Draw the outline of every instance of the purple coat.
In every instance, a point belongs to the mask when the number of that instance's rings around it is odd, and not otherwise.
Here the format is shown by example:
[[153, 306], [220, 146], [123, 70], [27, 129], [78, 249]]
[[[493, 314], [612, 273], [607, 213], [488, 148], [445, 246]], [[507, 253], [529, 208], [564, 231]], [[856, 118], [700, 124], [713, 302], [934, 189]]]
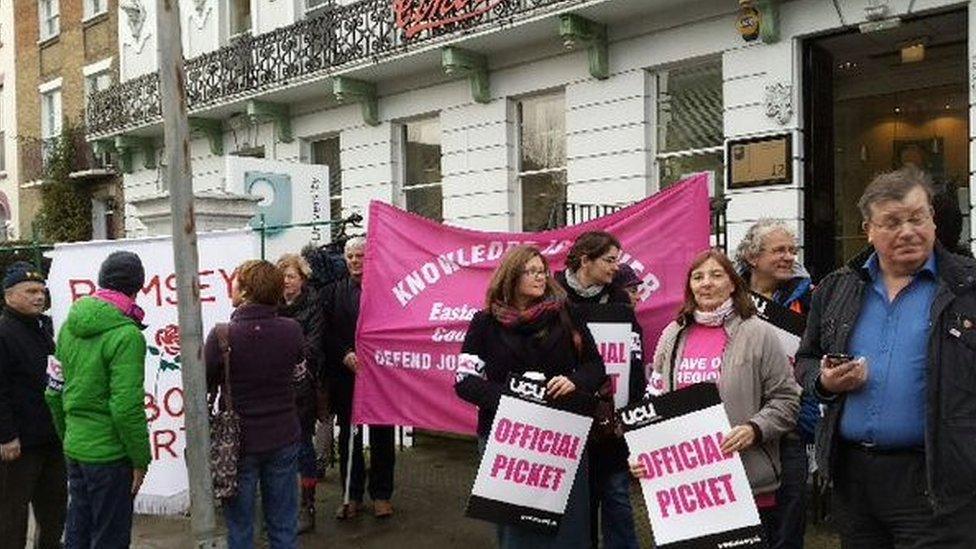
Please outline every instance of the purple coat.
[[[277, 316], [276, 307], [256, 304], [245, 304], [236, 309], [230, 317], [230, 377], [234, 408], [242, 419], [244, 454], [256, 454], [275, 450], [299, 440], [300, 430], [293, 385], [295, 366], [303, 360], [304, 339], [301, 327], [295, 320]], [[215, 329], [208, 335], [205, 346], [205, 357], [209, 392], [215, 391], [221, 382], [223, 374], [223, 359]]]

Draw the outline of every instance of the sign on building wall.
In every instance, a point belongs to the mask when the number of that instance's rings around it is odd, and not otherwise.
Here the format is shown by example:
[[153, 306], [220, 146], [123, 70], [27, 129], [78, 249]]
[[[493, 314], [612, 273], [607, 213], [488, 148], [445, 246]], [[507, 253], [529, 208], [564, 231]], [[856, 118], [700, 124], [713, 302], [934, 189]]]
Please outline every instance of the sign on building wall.
[[296, 224], [329, 221], [329, 175], [327, 166], [278, 161], [228, 155], [226, 159], [226, 187], [229, 192], [247, 194], [262, 197], [257, 206], [258, 215], [251, 220], [251, 226], [258, 228], [261, 224], [260, 214], [264, 214], [266, 258], [272, 261], [284, 253], [299, 253], [306, 244], [324, 244], [328, 242], [331, 234], [329, 225], [302, 227], [281, 227]]
[[[178, 326], [176, 285], [171, 237], [154, 237], [146, 239], [107, 241], [59, 245], [50, 254], [53, 260], [48, 282], [52, 301], [51, 314], [57, 331], [63, 323], [74, 300], [95, 293], [100, 263], [113, 251], [126, 250], [138, 254], [143, 262], [146, 274], [144, 287], [137, 297], [137, 304], [145, 310], [147, 354], [145, 362], [145, 402], [152, 459], [145, 481], [135, 503], [136, 512], [152, 514], [173, 514], [185, 512], [189, 503], [187, 474], [185, 464], [184, 400], [182, 387], [180, 334]], [[230, 292], [235, 267], [258, 254], [258, 235], [250, 230], [201, 234], [199, 238], [199, 273], [201, 305], [205, 336], [216, 323], [227, 321], [232, 310]]]
[[728, 146], [728, 188], [732, 189], [787, 184], [792, 182], [791, 138], [789, 134], [729, 141]]
[[446, 26], [470, 20], [488, 12], [500, 4], [503, 4], [511, 0], [457, 0], [450, 2], [446, 2], [434, 0], [392, 0], [396, 26], [403, 31], [406, 38], [410, 38], [421, 32]]

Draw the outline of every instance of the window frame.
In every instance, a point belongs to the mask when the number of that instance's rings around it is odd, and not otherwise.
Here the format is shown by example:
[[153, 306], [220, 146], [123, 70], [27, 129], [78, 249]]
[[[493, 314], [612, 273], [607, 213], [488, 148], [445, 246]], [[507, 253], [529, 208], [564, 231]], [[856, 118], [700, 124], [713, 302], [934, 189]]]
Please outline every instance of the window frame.
[[[419, 215], [424, 215], [419, 212], [415, 212], [409, 209], [408, 192], [417, 190], [440, 189], [440, 208], [441, 214], [439, 219], [431, 219], [438, 222], [444, 222], [444, 200], [443, 185], [444, 181], [443, 164], [443, 135], [440, 112], [437, 112], [400, 121], [396, 126], [398, 131], [400, 170], [401, 177], [398, 192], [400, 205], [406, 210]], [[410, 157], [408, 153], [408, 126], [430, 122], [436, 123], [437, 131], [438, 164], [439, 180], [434, 182], [412, 183], [407, 179], [409, 173], [408, 164]]]
[[[228, 40], [232, 41], [242, 36], [253, 34], [254, 24], [254, 7], [251, 0], [227, 0], [227, 32]], [[234, 27], [237, 16], [238, 3], [248, 5], [247, 28], [239, 30]]]
[[[108, 0], [84, 0], [83, 15], [83, 23], [107, 13], [108, 11]], [[101, 3], [101, 9], [95, 9], [93, 5], [96, 3]]]
[[[39, 42], [44, 42], [59, 36], [60, 32], [60, 0], [38, 0]], [[53, 31], [49, 31], [50, 26], [54, 27]]]
[[[566, 152], [567, 139], [566, 126], [566, 91], [562, 88], [554, 90], [513, 98], [515, 145], [514, 151], [516, 166], [515, 174], [516, 190], [516, 198], [518, 206], [518, 230], [525, 232], [525, 205], [523, 179], [535, 175], [562, 174], [563, 195], [568, 197], [568, 156]], [[536, 99], [560, 96], [562, 100], [563, 132], [561, 137], [563, 141], [563, 154], [561, 166], [544, 168], [536, 170], [523, 170], [524, 103], [528, 100]]]
[[[114, 84], [114, 76], [112, 69], [113, 58], [109, 57], [100, 61], [85, 66], [82, 70], [84, 81], [84, 100], [86, 111], [90, 100], [91, 95], [96, 91], [103, 91]], [[107, 87], [94, 90], [92, 85], [94, 81], [97, 85], [97, 80], [103, 76], [108, 78]]]
[[[720, 75], [723, 74], [724, 64], [719, 54], [663, 67], [650, 71], [653, 91], [650, 95], [652, 99], [649, 110], [654, 129], [653, 135], [653, 179], [656, 193], [669, 187], [663, 185], [662, 170], [668, 160], [679, 158], [701, 158], [717, 154], [722, 155], [722, 163], [715, 171], [691, 172], [685, 175], [697, 173], [710, 173], [709, 195], [714, 196], [724, 196], [726, 159], [725, 155], [724, 108], [719, 111], [719, 126], [723, 128], [722, 135], [718, 143], [704, 147], [691, 147], [677, 150], [663, 151], [659, 128], [661, 128], [660, 112], [661, 104], [661, 75], [678, 70], [695, 68], [711, 64], [717, 64]], [[718, 86], [724, 106], [724, 81]], [[718, 181], [723, 184], [717, 186]]]
[[[341, 133], [332, 133], [311, 137], [305, 139], [306, 147], [306, 163], [316, 165], [324, 165], [329, 167], [329, 177], [328, 188], [325, 194], [327, 198], [329, 211], [329, 218], [332, 223], [329, 231], [334, 239], [339, 230], [339, 224], [334, 222], [342, 219], [342, 144]], [[336, 167], [324, 162], [317, 162], [315, 156], [315, 143], [330, 141], [335, 140], [337, 151], [338, 166]], [[333, 194], [333, 184], [338, 184], [338, 194]], [[335, 181], [338, 176], [338, 182]]]
[[[62, 118], [63, 112], [62, 79], [59, 78], [39, 86], [39, 92], [41, 103], [40, 113], [41, 117], [41, 139], [47, 139], [55, 138], [60, 135], [63, 123]], [[48, 99], [57, 97], [57, 101], [48, 106]]]

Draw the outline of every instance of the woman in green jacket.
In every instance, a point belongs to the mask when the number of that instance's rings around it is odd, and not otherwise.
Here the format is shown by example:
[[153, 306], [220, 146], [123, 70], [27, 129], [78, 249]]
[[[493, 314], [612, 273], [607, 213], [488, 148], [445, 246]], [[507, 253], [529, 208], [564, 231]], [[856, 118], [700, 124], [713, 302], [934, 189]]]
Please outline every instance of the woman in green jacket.
[[50, 367], [46, 398], [59, 434], [62, 438], [68, 465], [69, 503], [65, 535], [65, 549], [93, 547], [110, 549], [129, 548], [134, 496], [139, 490], [151, 459], [144, 402], [144, 366], [146, 343], [141, 332], [144, 313], [135, 303], [135, 298], [144, 283], [145, 275], [140, 258], [131, 252], [118, 251], [109, 255], [99, 270], [99, 290], [92, 296], [82, 298], [73, 304], [57, 339], [56, 359], [61, 364]]

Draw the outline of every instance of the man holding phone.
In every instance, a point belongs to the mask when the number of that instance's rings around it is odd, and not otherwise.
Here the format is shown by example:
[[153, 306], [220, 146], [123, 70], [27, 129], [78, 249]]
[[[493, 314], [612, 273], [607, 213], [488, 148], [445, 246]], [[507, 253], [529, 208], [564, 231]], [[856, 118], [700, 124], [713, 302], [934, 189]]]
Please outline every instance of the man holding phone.
[[929, 178], [913, 167], [879, 175], [866, 189], [858, 204], [870, 247], [843, 268], [827, 276], [814, 293], [806, 331], [797, 356], [808, 389], [828, 406], [817, 436], [817, 459], [821, 472], [833, 483], [839, 528], [844, 548], [929, 547], [976, 547], [976, 356], [976, 261], [950, 253], [936, 244]]

